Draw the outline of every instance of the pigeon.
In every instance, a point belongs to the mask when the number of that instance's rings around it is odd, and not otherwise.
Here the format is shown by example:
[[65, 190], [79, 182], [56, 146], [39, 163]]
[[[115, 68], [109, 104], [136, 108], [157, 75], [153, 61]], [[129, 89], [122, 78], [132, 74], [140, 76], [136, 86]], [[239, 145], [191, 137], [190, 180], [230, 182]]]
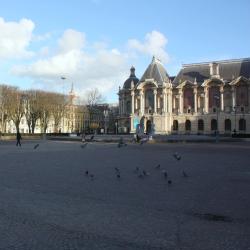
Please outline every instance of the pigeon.
[[94, 137], [94, 135], [93, 135], [90, 137], [90, 141], [93, 141]]
[[159, 163], [155, 168], [156, 169], [161, 169], [159, 168], [161, 167]]
[[86, 177], [87, 175], [88, 177], [89, 172], [87, 169], [85, 172]]
[[144, 178], [143, 174], [141, 172], [139, 175], [138, 173], [138, 178]]
[[183, 178], [184, 177], [188, 177], [187, 173], [183, 170], [182, 173]]
[[119, 173], [120, 171], [120, 169], [116, 167], [115, 166], [115, 171]]
[[140, 141], [140, 145], [142, 145], [147, 142], [148, 142], [148, 138], [146, 136], [144, 139], [143, 137]]
[[119, 173], [117, 175], [118, 180], [119, 179], [121, 178], [121, 177]]
[[168, 184], [171, 185], [172, 183], [172, 181], [170, 180], [168, 180]]
[[181, 157], [176, 151], [173, 155], [176, 160], [179, 161], [181, 160]]
[[85, 143], [81, 145], [81, 147], [82, 149], [86, 147], [88, 143]]
[[34, 149], [37, 149], [39, 146], [39, 144], [36, 144], [34, 147]]
[[165, 179], [167, 179], [168, 175], [166, 171], [167, 170], [163, 170], [162, 172], [164, 176]]
[[136, 167], [134, 171], [134, 173], [138, 173], [140, 169], [138, 168], [140, 167]]

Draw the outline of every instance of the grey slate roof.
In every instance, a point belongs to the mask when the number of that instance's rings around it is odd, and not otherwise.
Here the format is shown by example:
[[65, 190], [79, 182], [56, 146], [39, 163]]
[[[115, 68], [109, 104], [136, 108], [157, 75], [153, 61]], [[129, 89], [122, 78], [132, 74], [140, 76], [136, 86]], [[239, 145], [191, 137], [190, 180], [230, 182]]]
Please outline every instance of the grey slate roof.
[[[231, 81], [236, 78], [240, 76], [243, 76], [247, 78], [250, 78], [250, 57], [245, 59], [233, 60], [215, 61], [219, 66], [219, 73], [220, 77], [227, 81]], [[180, 82], [187, 80], [191, 82], [194, 82], [196, 77], [196, 80], [199, 85], [203, 83], [204, 81], [205, 80], [210, 78], [210, 69], [209, 65], [210, 61], [206, 63], [183, 65], [183, 67], [180, 71], [176, 77], [173, 82], [173, 85], [177, 86]]]
[[132, 80], [134, 83], [134, 87], [139, 81], [139, 80], [135, 75], [135, 68], [132, 66], [130, 70], [130, 77], [124, 82], [123, 89], [129, 89], [131, 88], [131, 84]]
[[161, 62], [154, 57], [153, 58], [151, 63], [148, 67], [144, 73], [140, 80], [140, 82], [144, 82], [147, 79], [153, 79], [159, 84], [157, 85], [162, 85], [163, 82], [167, 82], [169, 78], [169, 76], [166, 71], [164, 67]]

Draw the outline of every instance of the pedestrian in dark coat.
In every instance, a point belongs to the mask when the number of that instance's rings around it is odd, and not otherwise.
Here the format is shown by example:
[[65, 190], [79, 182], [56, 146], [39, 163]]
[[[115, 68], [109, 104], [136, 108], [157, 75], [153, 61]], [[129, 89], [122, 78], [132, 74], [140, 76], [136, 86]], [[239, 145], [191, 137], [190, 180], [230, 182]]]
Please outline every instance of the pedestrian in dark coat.
[[20, 132], [18, 131], [16, 135], [16, 141], [17, 139], [16, 146], [18, 146], [18, 144], [21, 148], [21, 140], [22, 138]]

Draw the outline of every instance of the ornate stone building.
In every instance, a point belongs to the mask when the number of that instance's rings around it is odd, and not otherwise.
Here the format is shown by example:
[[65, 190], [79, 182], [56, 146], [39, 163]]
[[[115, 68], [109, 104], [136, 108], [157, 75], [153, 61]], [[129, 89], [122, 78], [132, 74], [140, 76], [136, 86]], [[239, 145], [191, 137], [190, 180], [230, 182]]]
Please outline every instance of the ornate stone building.
[[230, 134], [236, 131], [238, 133], [250, 133], [250, 58], [244, 59], [218, 61], [203, 63], [188, 64], [184, 65], [176, 77], [170, 77], [159, 60], [153, 57], [153, 59], [140, 80], [135, 76], [135, 67], [130, 68], [130, 76], [124, 83], [123, 88], [119, 88], [119, 128], [120, 132], [135, 132], [137, 124], [144, 124], [144, 132], [149, 132], [153, 129], [155, 133], [162, 134], [169, 134], [173, 133], [184, 134], [209, 134], [217, 132], [221, 134]]

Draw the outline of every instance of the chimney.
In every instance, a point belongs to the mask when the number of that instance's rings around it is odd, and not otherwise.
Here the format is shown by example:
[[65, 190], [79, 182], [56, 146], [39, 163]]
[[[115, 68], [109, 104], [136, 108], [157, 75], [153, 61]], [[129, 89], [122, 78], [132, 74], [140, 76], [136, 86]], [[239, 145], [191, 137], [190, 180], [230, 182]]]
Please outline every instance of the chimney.
[[209, 64], [210, 70], [210, 76], [213, 77], [219, 78], [220, 77], [219, 72], [219, 64], [215, 62], [213, 62]]

